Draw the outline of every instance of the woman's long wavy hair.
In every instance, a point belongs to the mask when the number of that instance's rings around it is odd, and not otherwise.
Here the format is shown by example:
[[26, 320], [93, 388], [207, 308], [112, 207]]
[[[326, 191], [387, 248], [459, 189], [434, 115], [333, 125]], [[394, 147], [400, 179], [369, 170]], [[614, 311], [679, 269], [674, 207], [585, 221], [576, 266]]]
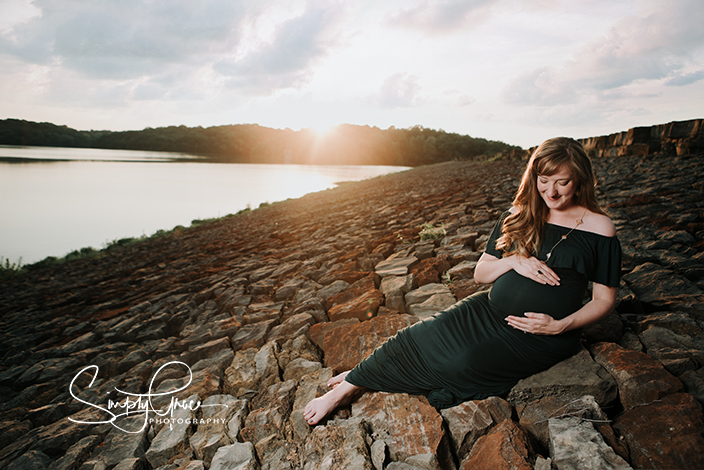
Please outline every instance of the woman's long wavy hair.
[[549, 176], [554, 175], [566, 167], [571, 171], [575, 185], [574, 202], [578, 205], [596, 213], [604, 214], [597, 201], [595, 191], [596, 181], [591, 162], [582, 145], [573, 139], [564, 137], [558, 137], [543, 142], [533, 153], [524, 172], [519, 189], [513, 202], [517, 212], [507, 216], [503, 222], [502, 235], [497, 241], [497, 248], [508, 254], [516, 253], [525, 256], [534, 256], [538, 253], [549, 214], [549, 210], [537, 189], [537, 179], [539, 175]]

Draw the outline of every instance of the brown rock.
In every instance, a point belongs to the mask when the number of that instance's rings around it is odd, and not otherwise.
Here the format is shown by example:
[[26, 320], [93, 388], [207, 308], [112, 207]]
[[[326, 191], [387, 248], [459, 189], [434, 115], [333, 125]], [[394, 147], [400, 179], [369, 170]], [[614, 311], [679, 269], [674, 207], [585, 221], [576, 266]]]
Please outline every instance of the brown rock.
[[311, 325], [315, 324], [315, 319], [309, 313], [300, 313], [289, 318], [281, 324], [273, 327], [269, 333], [268, 340], [269, 341], [276, 339], [284, 340], [304, 334]]
[[476, 266], [477, 262], [475, 261], [465, 261], [467, 260], [461, 262], [455, 266], [446, 271], [452, 280], [465, 279], [473, 279], [474, 270]]
[[476, 283], [473, 279], [460, 279], [450, 284], [449, 288], [454, 295], [455, 295], [456, 299], [461, 300], [477, 292], [488, 289], [488, 286], [484, 284], [480, 284]]
[[665, 397], [661, 400], [627, 410], [615, 419], [614, 427], [623, 437], [630, 449], [631, 463], [636, 469], [652, 469], [663, 470], [676, 469], [681, 470], [694, 469], [698, 470], [704, 468], [704, 423], [701, 407], [690, 394], [676, 393]]
[[449, 256], [444, 255], [426, 259], [410, 269], [410, 273], [414, 275], [415, 282], [418, 287], [432, 283], [439, 283], [442, 274], [451, 268], [452, 264]]
[[446, 459], [447, 451], [443, 446], [443, 421], [435, 408], [430, 405], [424, 397], [417, 397], [406, 394], [393, 394], [381, 392], [365, 394], [352, 404], [352, 415], [356, 418], [362, 418], [370, 425], [372, 432], [382, 436], [388, 447], [390, 459], [396, 461], [402, 461], [410, 456], [420, 454], [431, 454], [437, 456], [440, 463]]
[[532, 443], [543, 451], [549, 450], [550, 440], [548, 423], [551, 418], [577, 417], [592, 420], [595, 429], [599, 432], [606, 443], [621, 457], [628, 461], [628, 450], [616, 436], [606, 416], [591, 396], [585, 396], [578, 399], [563, 396], [545, 397], [539, 400], [517, 407], [520, 427], [533, 439]]
[[232, 349], [235, 351], [252, 348], [258, 348], [264, 344], [272, 328], [279, 323], [279, 319], [274, 319], [246, 325], [235, 333], [231, 340]]
[[333, 281], [342, 280], [351, 284], [367, 276], [370, 273], [358, 271], [355, 262], [349, 262], [338, 268], [331, 270], [318, 280], [318, 283], [325, 285], [331, 284]]
[[180, 360], [185, 363], [191, 365], [201, 360], [212, 356], [224, 349], [230, 349], [230, 343], [229, 338], [225, 337], [213, 340], [206, 343], [192, 346], [189, 351], [182, 353], [180, 357]]
[[334, 306], [348, 302], [358, 297], [371, 290], [376, 289], [376, 287], [378, 276], [372, 274], [357, 281], [348, 288], [329, 298], [325, 302], [325, 308], [329, 310]]
[[534, 470], [529, 460], [530, 448], [526, 437], [517, 425], [512, 420], [508, 419], [492, 429], [487, 435], [480, 437], [465, 461], [461, 465], [461, 470]]
[[685, 277], [677, 275], [672, 271], [651, 263], [646, 263], [637, 267], [631, 272], [622, 277], [637, 296], [639, 301], [652, 304], [656, 306], [665, 306], [675, 303], [701, 303], [704, 298], [704, 293]]
[[323, 347], [326, 365], [339, 373], [351, 369], [370, 354], [387, 339], [396, 334], [399, 330], [419, 321], [416, 317], [408, 315], [389, 315], [391, 316], [376, 317], [369, 321], [349, 325], [345, 325], [325, 331]]
[[358, 419], [346, 419], [331, 423], [325, 426], [315, 426], [306, 440], [301, 452], [300, 459], [306, 464], [296, 468], [331, 468], [369, 470], [373, 469], [370, 459], [366, 436], [365, 422]]
[[459, 460], [463, 460], [471, 450], [478, 439], [489, 432], [492, 427], [511, 417], [512, 413], [512, 408], [506, 401], [498, 397], [491, 397], [487, 399], [468, 401], [456, 406], [442, 410], [441, 414], [445, 420], [453, 443], [453, 449]]
[[416, 257], [412, 256], [400, 256], [396, 254], [381, 262], [375, 266], [375, 271], [380, 277], [399, 276], [404, 276], [408, 274], [409, 268], [416, 265], [418, 261]]
[[582, 350], [570, 358], [560, 362], [547, 370], [521, 380], [511, 389], [507, 398], [510, 403], [515, 406], [549, 396], [569, 397], [577, 399], [585, 395], [592, 395], [602, 407], [610, 406], [617, 399], [618, 391], [616, 381], [603, 367], [594, 361], [586, 349]]
[[614, 378], [618, 385], [620, 400], [626, 409], [636, 406], [650, 403], [667, 395], [683, 391], [683, 385], [677, 378], [672, 375], [657, 361], [643, 353], [626, 349], [614, 343], [598, 343], [592, 347], [594, 359], [606, 369]]
[[280, 381], [279, 376], [279, 366], [276, 357], [277, 343], [272, 342], [258, 350], [251, 348], [237, 352], [231, 365], [226, 369], [223, 384], [223, 391], [238, 398], [245, 396], [259, 389]]
[[334, 306], [328, 312], [328, 316], [332, 322], [345, 319], [355, 318], [361, 321], [367, 320], [375, 316], [379, 306], [383, 304], [384, 298], [383, 294], [376, 289], [372, 289], [357, 297], [345, 303]]
[[351, 319], [341, 320], [333, 322], [325, 322], [312, 325], [308, 332], [308, 336], [313, 343], [321, 349], [324, 349], [324, 338], [326, 333], [331, 330], [342, 327], [346, 327], [352, 325], [357, 325], [361, 321], [355, 318]]
[[297, 382], [291, 380], [271, 385], [254, 398], [250, 406], [252, 410], [248, 415], [245, 421], [245, 427], [240, 431], [242, 438], [255, 444], [261, 440], [273, 434], [280, 438], [283, 438], [283, 425], [288, 420], [294, 402]]

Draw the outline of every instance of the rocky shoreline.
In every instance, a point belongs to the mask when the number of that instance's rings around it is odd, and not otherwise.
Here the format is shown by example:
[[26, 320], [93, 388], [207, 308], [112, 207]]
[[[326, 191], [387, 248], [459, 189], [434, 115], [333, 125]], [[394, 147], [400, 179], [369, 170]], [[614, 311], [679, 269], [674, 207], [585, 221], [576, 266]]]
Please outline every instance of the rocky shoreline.
[[[496, 218], [510, 203], [526, 161], [449, 162], [343, 186], [103, 253], [103, 257], [80, 260], [24, 274], [0, 283], [1, 393], [0, 469], [271, 469], [496, 469], [605, 468], [666, 469], [704, 468], [704, 303], [704, 156], [655, 154], [595, 157], [600, 197], [615, 222], [624, 252], [623, 275], [616, 312], [584, 331], [584, 351], [547, 371], [520, 382], [508, 396], [472, 401], [438, 413], [423, 397], [370, 392], [323, 424], [311, 428], [302, 418], [303, 405], [322, 392], [327, 378], [357, 363], [394, 332], [484, 287], [473, 283], [473, 268]], [[132, 414], [105, 421], [130, 409]]]

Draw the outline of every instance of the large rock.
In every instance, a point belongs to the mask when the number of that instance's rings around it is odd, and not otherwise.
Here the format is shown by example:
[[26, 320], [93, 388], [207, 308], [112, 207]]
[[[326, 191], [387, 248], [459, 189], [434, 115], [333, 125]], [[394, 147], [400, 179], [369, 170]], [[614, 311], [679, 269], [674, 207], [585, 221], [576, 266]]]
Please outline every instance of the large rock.
[[65, 454], [49, 466], [49, 470], [68, 470], [77, 468], [88, 459], [95, 447], [103, 441], [99, 436], [87, 436], [70, 447]]
[[251, 443], [247, 442], [243, 443], [238, 442], [227, 446], [220, 447], [214, 456], [211, 463], [210, 470], [258, 470], [259, 466], [257, 462], [254, 447]]
[[339, 373], [351, 369], [370, 354], [387, 339], [395, 334], [401, 329], [409, 326], [419, 320], [415, 317], [408, 315], [394, 315], [390, 316], [376, 317], [369, 321], [349, 325], [329, 330], [324, 334], [324, 353], [326, 365]]
[[652, 403], [634, 407], [624, 412], [615, 419], [613, 426], [624, 439], [630, 450], [631, 464], [638, 469], [668, 470], [672, 469], [685, 470], [698, 470], [704, 468], [704, 424], [701, 407], [690, 394], [679, 393], [670, 395]]
[[452, 280], [469, 279], [473, 279], [474, 272], [477, 262], [475, 261], [469, 261], [465, 260], [456, 265], [448, 270], [447, 269], [447, 274]]
[[13, 461], [9, 466], [5, 467], [6, 470], [43, 470], [49, 468], [52, 463], [52, 459], [41, 451], [34, 450], [30, 450]]
[[342, 280], [351, 284], [367, 276], [368, 272], [358, 271], [356, 266], [356, 262], [350, 262], [333, 269], [325, 274], [316, 281], [323, 285], [328, 285], [338, 280]]
[[377, 289], [371, 289], [358, 296], [353, 299], [341, 304], [336, 305], [328, 310], [328, 316], [332, 322], [347, 319], [357, 319], [361, 321], [368, 320], [375, 316], [379, 308], [379, 306], [383, 304], [384, 298], [383, 294]]
[[346, 303], [358, 297], [362, 296], [368, 292], [376, 289], [378, 282], [378, 276], [372, 274], [357, 281], [347, 288], [329, 297], [325, 302], [325, 306], [328, 310], [337, 305]]
[[165, 423], [168, 419], [168, 424], [164, 425], [151, 443], [148, 450], [146, 451], [145, 456], [151, 466], [155, 468], [166, 464], [172, 458], [184, 451], [188, 446], [188, 439], [192, 433], [193, 428], [192, 421], [195, 416], [191, 409], [197, 409], [197, 407], [192, 405], [199, 402], [199, 397], [196, 395], [191, 395], [183, 402], [189, 404], [189, 407], [176, 406], [168, 415], [162, 416]]
[[289, 418], [294, 401], [297, 382], [290, 380], [285, 382], [275, 383], [259, 394], [250, 405], [251, 410], [245, 421], [245, 426], [240, 432], [242, 439], [256, 444], [261, 440], [274, 434], [279, 438], [283, 438], [284, 424]]
[[420, 304], [426, 301], [432, 297], [438, 295], [452, 296], [454, 298], [453, 294], [448, 287], [443, 284], [435, 283], [422, 285], [417, 289], [408, 292], [405, 296], [405, 300], [408, 307], [416, 304]]
[[346, 290], [350, 287], [350, 283], [340, 280], [338, 280], [326, 286], [321, 288], [315, 293], [315, 297], [317, 297], [322, 303], [327, 305], [327, 309], [333, 305], [327, 304], [328, 300], [332, 298]]
[[677, 275], [672, 271], [661, 267], [653, 263], [646, 263], [637, 267], [631, 272], [623, 276], [623, 279], [637, 296], [639, 301], [657, 306], [666, 306], [672, 304], [693, 304], [702, 302], [704, 292], [685, 277]]
[[321, 352], [305, 335], [299, 335], [284, 341], [279, 352], [276, 356], [281, 369], [285, 370], [290, 363], [298, 359], [302, 359], [314, 362], [321, 362]]
[[493, 397], [483, 400], [468, 401], [454, 407], [444, 409], [440, 412], [445, 421], [453, 443], [453, 451], [459, 460], [463, 460], [471, 450], [478, 439], [489, 432], [491, 428], [512, 416], [512, 408], [506, 401], [498, 397]]
[[679, 377], [685, 387], [687, 392], [694, 396], [703, 406], [704, 404], [704, 368], [701, 368], [695, 371], [689, 371]]
[[254, 323], [248, 324], [239, 329], [231, 339], [232, 349], [236, 351], [252, 348], [259, 348], [264, 344], [269, 334], [273, 327], [279, 324], [278, 318]]
[[600, 470], [604, 469], [617, 470], [632, 470], [631, 466], [622, 458], [616, 454], [612, 448], [607, 445], [591, 423], [575, 417], [551, 418], [548, 425], [550, 438], [550, 454], [553, 462], [558, 470], [569, 470], [573, 469], [588, 470]]
[[307, 438], [303, 447], [300, 465], [305, 470], [315, 470], [323, 468], [329, 468], [369, 470], [373, 470], [367, 445], [365, 424], [362, 420], [353, 418], [333, 422], [325, 426], [316, 426]]
[[413, 288], [414, 280], [412, 275], [407, 276], [395, 276], [385, 277], [381, 282], [380, 289], [385, 297], [385, 307], [391, 310], [401, 313], [406, 313], [404, 295]]
[[407, 257], [397, 257], [383, 261], [376, 265], [375, 272], [382, 278], [390, 276], [407, 276], [409, 268], [418, 263], [418, 259], [412, 255]]
[[222, 351], [231, 350], [229, 338], [225, 337], [209, 341], [206, 343], [194, 345], [190, 347], [188, 351], [181, 353], [179, 360], [189, 365], [192, 365], [201, 360], [209, 358]]
[[549, 396], [517, 407], [520, 427], [532, 438], [532, 443], [537, 446], [539, 451], [546, 452], [550, 449], [550, 436], [548, 426], [549, 420], [570, 417], [588, 420], [593, 423], [594, 427], [601, 435], [601, 439], [621, 457], [626, 460], [628, 459], [628, 450], [618, 438], [610, 424], [610, 420], [592, 397], [587, 395], [577, 399], [561, 396]]
[[456, 300], [453, 294], [437, 294], [430, 297], [422, 303], [410, 305], [408, 308], [409, 313], [420, 318], [427, 318], [455, 304]]
[[521, 430], [512, 420], [507, 419], [493, 428], [487, 435], [480, 437], [467, 457], [461, 464], [460, 469], [465, 470], [534, 470], [530, 462], [530, 444]]
[[410, 456], [420, 454], [433, 454], [439, 462], [449, 462], [449, 451], [443, 429], [443, 420], [434, 407], [430, 406], [424, 397], [417, 397], [406, 394], [392, 394], [381, 392], [370, 392], [363, 395], [352, 404], [352, 413], [353, 417], [362, 419], [370, 425], [372, 432], [384, 440], [388, 448], [390, 458], [395, 461], [403, 461]]
[[585, 395], [592, 395], [602, 408], [611, 405], [617, 398], [618, 390], [614, 378], [600, 365], [593, 360], [586, 349], [582, 349], [579, 353], [555, 365], [547, 370], [529, 377], [518, 382], [510, 391], [507, 400], [515, 406], [550, 396], [561, 396], [577, 399]]
[[176, 343], [176, 347], [180, 349], [188, 349], [192, 347], [197, 346], [225, 337], [230, 337], [234, 335], [240, 327], [239, 323], [234, 317], [213, 322], [209, 322], [198, 327], [189, 328], [183, 330], [188, 334]]
[[415, 283], [419, 286], [440, 282], [441, 276], [452, 267], [450, 255], [438, 253], [437, 257], [425, 259], [411, 269], [410, 272], [414, 277]]
[[316, 323], [316, 321], [314, 317], [308, 313], [299, 313], [288, 318], [281, 324], [272, 328], [267, 339], [268, 341], [277, 340], [285, 340], [305, 334], [308, 330], [310, 326]]
[[[80, 422], [94, 423], [110, 419], [109, 414], [98, 412], [94, 407], [89, 407], [69, 416], [70, 420], [59, 420], [49, 425], [32, 430], [26, 435], [18, 438], [15, 442], [4, 447], [0, 452], [0, 459], [15, 458], [30, 449], [40, 451], [52, 458], [57, 458], [65, 454], [66, 450], [84, 438], [90, 435], [106, 436], [114, 429], [108, 424], [81, 424]], [[138, 456], [141, 450], [139, 444], [135, 444], [134, 449]], [[133, 430], [138, 430], [142, 425], [137, 425]]]
[[252, 348], [237, 352], [232, 363], [225, 372], [225, 377], [223, 383], [223, 391], [238, 398], [252, 395], [262, 387], [266, 387], [279, 381], [279, 368], [275, 353], [278, 348], [276, 343], [272, 342], [258, 350]]
[[213, 395], [203, 400], [201, 407], [201, 415], [198, 420], [197, 430], [189, 439], [190, 446], [197, 458], [209, 465], [218, 448], [237, 442], [231, 439], [227, 431], [227, 425], [234, 415], [246, 407], [246, 402], [242, 400], [237, 400], [233, 397], [228, 395]]
[[650, 403], [666, 395], [684, 390], [682, 383], [665, 369], [660, 363], [644, 353], [626, 349], [614, 343], [599, 343], [593, 346], [594, 359], [606, 369], [614, 378], [618, 385], [620, 400], [625, 409], [640, 405]]
[[333, 322], [325, 322], [312, 325], [307, 334], [308, 337], [312, 343], [322, 350], [324, 350], [324, 339], [326, 334], [337, 328], [347, 328], [353, 325], [358, 325], [361, 321], [355, 318], [355, 319], [340, 320]]
[[381, 280], [380, 289], [386, 296], [391, 292], [400, 291], [404, 294], [412, 290], [413, 286], [413, 276], [408, 275], [406, 276], [393, 276], [385, 277]]

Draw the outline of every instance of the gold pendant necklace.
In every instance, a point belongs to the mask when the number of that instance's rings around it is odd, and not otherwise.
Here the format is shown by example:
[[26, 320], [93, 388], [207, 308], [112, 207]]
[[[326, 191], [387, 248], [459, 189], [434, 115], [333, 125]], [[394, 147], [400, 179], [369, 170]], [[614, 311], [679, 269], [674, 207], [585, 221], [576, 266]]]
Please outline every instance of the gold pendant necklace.
[[579, 225], [583, 224], [583, 219], [586, 214], [587, 209], [585, 207], [585, 211], [579, 219], [576, 219], [576, 225], [566, 234], [561, 236], [561, 237], [553, 246], [547, 254], [546, 257], [546, 262], [549, 261], [554, 249], [574, 231]]

